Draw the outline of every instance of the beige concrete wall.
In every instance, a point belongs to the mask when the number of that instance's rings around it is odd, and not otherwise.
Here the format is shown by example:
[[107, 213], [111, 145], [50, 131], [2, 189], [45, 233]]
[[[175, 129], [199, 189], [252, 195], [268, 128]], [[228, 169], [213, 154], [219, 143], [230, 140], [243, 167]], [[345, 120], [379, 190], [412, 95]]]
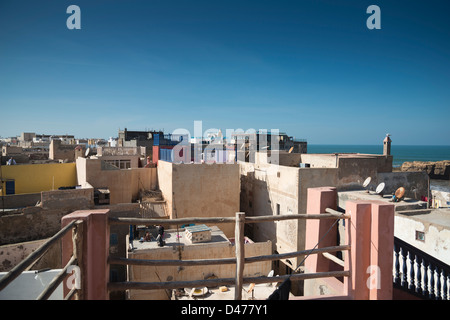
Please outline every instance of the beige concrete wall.
[[287, 166], [298, 167], [301, 161], [302, 154], [298, 153], [289, 153], [286, 151], [269, 151], [265, 152], [259, 152], [255, 153], [255, 164], [263, 164], [267, 163], [278, 164], [283, 166]]
[[[213, 275], [219, 278], [234, 278], [236, 270], [235, 264], [218, 265], [187, 267], [182, 268], [166, 266], [162, 267], [142, 266], [129, 266], [129, 281], [144, 282], [187, 281], [202, 280]], [[211, 244], [205, 243], [188, 246], [183, 246], [181, 253], [181, 260], [200, 259], [214, 259], [235, 257], [235, 246], [226, 243], [222, 244]], [[132, 259], [169, 260], [176, 260], [180, 259], [179, 252], [175, 247], [164, 247], [162, 248], [128, 253], [128, 258]], [[129, 294], [129, 298], [133, 300], [167, 300], [169, 299], [165, 290], [130, 290]], [[256, 263], [246, 264], [244, 270], [244, 277], [265, 276], [271, 271], [271, 261], [265, 261]], [[272, 253], [272, 244], [268, 242], [250, 243], [245, 244], [245, 256], [249, 257], [263, 255], [268, 255]]]
[[[50, 144], [49, 151], [49, 159], [54, 160], [67, 160], [72, 163], [75, 159], [75, 148], [79, 145], [72, 144], [62, 144], [62, 141], [58, 140], [52, 140]], [[83, 150], [83, 154], [85, 148], [82, 144], [81, 146]]]
[[[256, 157], [257, 164], [246, 163], [240, 162], [242, 186], [241, 199], [241, 210], [252, 216], [277, 215], [279, 210], [279, 215], [305, 213], [307, 202], [307, 188], [339, 185], [338, 168], [302, 168], [264, 164], [264, 157]], [[305, 220], [288, 220], [284, 221], [252, 224], [246, 226], [250, 236], [256, 241], [271, 240], [274, 245], [273, 249], [281, 253], [296, 251], [305, 249], [305, 232], [306, 224]], [[296, 268], [302, 257], [289, 259], [286, 265]]]
[[[263, 163], [256, 165], [240, 162], [242, 186], [241, 199], [241, 210], [250, 216], [267, 216], [302, 213], [299, 210], [299, 168], [273, 165], [264, 165]], [[255, 241], [263, 241], [270, 240], [273, 244], [273, 250], [282, 253], [297, 251], [299, 220], [285, 220], [287, 221], [269, 222], [245, 225], [250, 237]], [[297, 259], [291, 257], [290, 264], [296, 268]]]
[[72, 208], [91, 208], [94, 206], [93, 191], [92, 187], [87, 189], [74, 189], [62, 190], [46, 191], [41, 193], [41, 206], [45, 209]]
[[301, 162], [304, 163], [310, 164], [311, 168], [319, 167], [320, 168], [324, 167], [327, 168], [334, 168], [338, 166], [338, 164], [337, 157], [333, 154], [301, 154]]
[[166, 210], [170, 217], [172, 217], [172, 211], [173, 213], [172, 204], [172, 196], [173, 192], [172, 187], [172, 168], [173, 164], [165, 161], [158, 161], [157, 172], [158, 186], [160, 191], [161, 191], [165, 201], [166, 201]]
[[335, 168], [340, 167], [342, 171], [342, 177], [348, 176], [349, 173], [352, 174], [356, 171], [357, 172], [364, 170], [368, 172], [392, 172], [392, 165], [393, 157], [391, 156], [374, 155], [366, 154], [301, 154], [301, 162], [310, 164], [311, 168], [321, 167], [322, 168]]
[[339, 179], [337, 187], [342, 190], [356, 189], [361, 188], [363, 183], [367, 177], [372, 177], [374, 180], [376, 177], [378, 172], [380, 161], [377, 157], [364, 157], [360, 158], [355, 156], [356, 157], [348, 157], [339, 158]]
[[92, 189], [70, 189], [68, 190], [44, 191], [41, 196], [41, 204], [38, 206], [32, 206], [22, 209], [20, 213], [2, 216], [0, 218], [0, 244], [8, 244], [35, 240], [53, 236], [61, 229], [61, 218], [65, 215], [76, 210], [93, 208], [93, 198]]
[[[26, 194], [21, 194], [7, 195], [3, 196], [3, 197], [0, 202], [0, 209], [22, 208], [23, 207], [32, 206], [36, 205], [40, 200], [41, 202], [41, 193], [30, 193]], [[0, 212], [0, 216], [2, 214], [1, 210]]]
[[101, 160], [109, 161], [114, 160], [129, 160], [130, 162], [130, 168], [138, 168], [140, 163], [140, 156], [138, 155], [104, 155], [98, 158]]
[[[426, 214], [409, 215], [398, 213], [395, 214], [395, 236], [436, 258], [450, 265], [450, 227], [448, 221], [449, 210], [445, 209], [432, 210], [434, 212]], [[415, 238], [415, 231], [420, 231], [425, 233], [425, 241], [420, 241]]]
[[135, 201], [138, 199], [140, 189], [150, 190], [154, 190], [157, 186], [156, 168], [140, 168], [117, 170], [108, 170], [102, 169], [102, 161], [99, 159], [92, 159], [78, 158], [76, 162], [77, 164], [77, 174], [78, 184], [83, 185], [88, 183], [95, 188], [108, 187], [110, 191], [110, 204], [127, 203]]
[[[158, 161], [158, 178], [159, 186], [167, 205], [168, 212], [171, 218], [202, 217], [235, 217], [236, 212], [239, 212], [240, 183], [239, 168], [239, 164], [174, 164], [163, 161]], [[221, 224], [221, 229], [227, 237], [234, 236], [234, 224]]]
[[100, 156], [129, 156], [138, 155], [138, 157], [141, 153], [141, 149], [138, 147], [98, 147], [97, 151], [97, 155]]
[[[8, 272], [47, 241], [49, 239], [41, 239], [43, 240], [38, 240], [0, 246], [0, 272]], [[61, 244], [58, 240], [54, 245], [52, 245], [42, 258], [41, 258], [32, 266], [30, 270], [38, 270], [48, 268], [56, 269], [61, 268]]]
[[428, 188], [429, 190], [428, 182], [429, 178], [426, 172], [420, 171], [422, 172], [400, 172], [378, 173], [373, 182], [372, 181], [373, 187], [371, 190], [375, 190], [377, 184], [383, 182], [385, 183], [384, 194], [394, 194], [398, 187], [405, 187], [405, 197], [412, 198], [418, 200], [420, 200], [422, 196], [429, 197]]
[[2, 156], [5, 157], [18, 155], [23, 153], [23, 149], [22, 147], [12, 146], [2, 146]]

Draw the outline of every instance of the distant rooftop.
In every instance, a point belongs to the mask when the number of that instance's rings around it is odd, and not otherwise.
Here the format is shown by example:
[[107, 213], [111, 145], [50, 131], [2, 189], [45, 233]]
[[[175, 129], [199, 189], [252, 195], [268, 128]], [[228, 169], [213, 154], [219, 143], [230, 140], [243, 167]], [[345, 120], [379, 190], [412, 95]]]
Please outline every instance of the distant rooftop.
[[[228, 245], [232, 244], [228, 238], [224, 234], [216, 225], [211, 227], [211, 240], [207, 242], [196, 243], [192, 243], [185, 235], [185, 228], [180, 228], [177, 233], [176, 229], [165, 230], [165, 246], [162, 248], [167, 247], [172, 247], [180, 245], [198, 246], [207, 245], [214, 243], [214, 245], [221, 244]], [[158, 243], [155, 239], [156, 235], [152, 233], [153, 237], [152, 241], [140, 241], [140, 239], [135, 239], [133, 242], [133, 246], [134, 250], [162, 249], [158, 246]]]

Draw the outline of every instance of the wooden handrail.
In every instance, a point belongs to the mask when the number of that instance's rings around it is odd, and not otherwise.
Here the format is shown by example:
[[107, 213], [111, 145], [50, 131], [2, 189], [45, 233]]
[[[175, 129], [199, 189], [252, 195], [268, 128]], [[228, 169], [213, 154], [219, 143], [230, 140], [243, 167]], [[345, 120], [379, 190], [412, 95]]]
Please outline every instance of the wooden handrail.
[[[110, 282], [108, 285], [108, 291], [118, 291], [131, 289], [140, 290], [170, 289], [204, 287], [213, 287], [223, 285], [236, 285], [236, 278], [221, 278], [219, 279], [209, 279], [205, 280], [183, 281], [155, 282]], [[295, 281], [309, 279], [333, 277], [348, 277], [351, 273], [347, 270], [342, 271], [336, 271], [312, 273], [295, 274], [272, 277], [246, 277], [242, 279], [243, 284], [248, 284], [253, 283], [257, 284], [278, 282], [282, 282], [288, 278]]]
[[331, 253], [326, 252], [322, 252], [322, 255], [326, 258], [330, 260], [343, 267], [344, 267], [344, 261], [335, 256], [330, 254]]
[[[342, 271], [324, 272], [308, 274], [294, 274], [286, 276], [270, 277], [261, 277], [243, 278], [243, 266], [248, 263], [284, 259], [304, 255], [333, 252], [345, 250], [351, 250], [349, 245], [313, 249], [287, 253], [252, 257], [245, 258], [244, 245], [236, 241], [236, 258], [210, 259], [186, 260], [150, 260], [115, 258], [109, 257], [108, 264], [154, 266], [191, 266], [225, 264], [236, 264], [236, 278], [229, 278], [187, 281], [153, 282], [118, 282], [108, 283], [108, 291], [114, 291], [131, 289], [142, 290], [165, 289], [174, 289], [184, 287], [215, 286], [220, 285], [236, 285], [235, 300], [240, 300], [241, 296], [240, 294], [243, 283], [262, 283], [279, 282], [283, 281], [289, 277], [293, 280], [300, 280], [325, 277], [336, 277], [349, 276], [349, 271]], [[110, 224], [145, 225], [182, 225], [194, 223], [235, 223], [235, 236], [237, 240], [241, 238], [243, 227], [245, 223], [257, 223], [274, 221], [308, 219], [350, 219], [350, 215], [327, 208], [326, 213], [316, 214], [295, 214], [271, 216], [259, 216], [245, 217], [241, 213], [237, 213], [235, 217], [197, 217], [173, 219], [135, 218], [109, 218]]]
[[[230, 264], [236, 264], [236, 258], [208, 259], [178, 260], [153, 260], [133, 259], [109, 257], [108, 260], [109, 264], [122, 265], [158, 266], [192, 266], [207, 265]], [[328, 253], [346, 250], [350, 250], [350, 245], [343, 245], [341, 246], [337, 246], [306, 250], [299, 251], [280, 254], [267, 255], [250, 257], [244, 259], [244, 263], [253, 263], [298, 257], [299, 256], [309, 254]]]
[[[181, 225], [193, 223], [235, 223], [235, 217], [196, 217], [186, 218], [170, 219], [148, 218], [139, 218], [117, 217], [110, 217], [109, 220], [110, 224], [145, 225]], [[310, 214], [293, 214], [274, 216], [259, 216], [245, 217], [245, 223], [254, 223], [298, 219], [350, 219], [349, 215], [341, 213], [338, 214], [334, 213]]]

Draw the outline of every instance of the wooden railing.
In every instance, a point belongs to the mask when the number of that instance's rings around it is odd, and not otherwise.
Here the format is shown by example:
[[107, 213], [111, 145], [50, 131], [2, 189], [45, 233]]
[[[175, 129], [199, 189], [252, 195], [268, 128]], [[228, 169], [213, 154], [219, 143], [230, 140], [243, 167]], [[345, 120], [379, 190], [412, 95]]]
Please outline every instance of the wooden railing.
[[236, 264], [236, 278], [225, 278], [189, 281], [145, 282], [108, 282], [108, 291], [114, 291], [136, 289], [143, 290], [166, 289], [174, 289], [186, 287], [195, 287], [229, 285], [235, 285], [235, 300], [240, 300], [243, 284], [256, 283], [254, 284], [281, 282], [288, 278], [292, 280], [301, 280], [332, 277], [348, 277], [350, 274], [349, 270], [311, 273], [295, 274], [273, 277], [243, 277], [245, 263], [277, 260], [313, 254], [323, 254], [347, 250], [351, 250], [349, 245], [318, 248], [287, 253], [251, 257], [245, 258], [244, 233], [244, 224], [249, 223], [256, 223], [297, 219], [350, 219], [349, 215], [327, 208], [326, 213], [318, 214], [295, 214], [275, 216], [246, 217], [244, 213], [238, 212], [235, 217], [214, 217], [204, 218], [196, 217], [190, 218], [170, 219], [114, 218], [109, 219], [110, 224], [143, 225], [182, 225], [194, 223], [211, 223], [215, 224], [226, 223], [235, 223], [235, 258], [184, 260], [144, 260], [108, 257], [109, 264], [155, 266], [190, 266], [224, 264]]
[[400, 239], [396, 237], [394, 239], [394, 285], [399, 288], [406, 290], [415, 295], [425, 299], [447, 300], [450, 299], [448, 290], [449, 288], [448, 284], [450, 280], [450, 266]]
[[[81, 221], [76, 221], [74, 220], [63, 228], [17, 265], [6, 274], [0, 281], [0, 291], [4, 289], [39, 259], [59, 240], [72, 229], [72, 237], [74, 242], [82, 241], [81, 231], [83, 225]], [[47, 300], [62, 282], [69, 275], [67, 272], [70, 266], [75, 266], [79, 261], [78, 256], [81, 256], [80, 251], [81, 249], [79, 245], [77, 246], [74, 245], [74, 253], [65, 267], [61, 270], [41, 293], [37, 298], [37, 300]], [[64, 299], [70, 300], [77, 291], [76, 287], [73, 287], [72, 289]]]

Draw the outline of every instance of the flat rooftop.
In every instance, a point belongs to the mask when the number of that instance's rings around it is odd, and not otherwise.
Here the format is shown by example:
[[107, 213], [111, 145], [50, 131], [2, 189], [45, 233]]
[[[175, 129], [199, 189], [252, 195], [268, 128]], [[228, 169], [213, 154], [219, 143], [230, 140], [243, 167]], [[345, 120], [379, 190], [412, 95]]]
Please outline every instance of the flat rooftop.
[[165, 247], [174, 247], [180, 245], [199, 246], [212, 245], [210, 244], [219, 245], [230, 245], [232, 244], [222, 231], [216, 226], [210, 227], [211, 231], [211, 240], [207, 241], [208, 242], [192, 243], [185, 235], [185, 228], [165, 230], [165, 246], [160, 248], [158, 245], [158, 241], [156, 241], [156, 235], [153, 233], [152, 241], [141, 241], [138, 239], [133, 240], [133, 247], [134, 251], [139, 250], [161, 249]]
[[411, 198], [405, 198], [398, 202], [393, 202], [391, 194], [382, 196], [372, 191], [367, 192], [366, 190], [355, 190], [351, 191], [338, 191], [338, 204], [341, 208], [345, 209], [345, 205], [346, 201], [352, 200], [375, 201], [373, 200], [385, 202], [390, 204], [394, 204], [396, 213], [398, 211], [403, 211], [423, 209], [427, 209], [427, 202], [413, 199]]
[[[235, 286], [223, 286], [228, 289], [222, 293], [220, 287], [204, 288], [199, 288], [202, 292], [202, 294], [189, 296], [190, 290], [186, 288], [183, 294], [177, 296], [175, 300], [234, 300], [235, 290]], [[277, 288], [282, 283], [268, 283], [264, 284], [257, 284], [253, 286], [250, 284], [243, 285], [242, 296], [242, 300], [266, 300]], [[294, 298], [294, 294], [289, 293], [290, 298]]]
[[432, 224], [435, 226], [440, 226], [445, 229], [450, 230], [450, 208], [439, 208], [441, 209], [418, 210], [414, 211], [400, 212], [396, 212], [396, 214], [400, 214], [404, 216], [408, 216], [411, 219], [419, 221], [425, 224]]
[[345, 209], [345, 203], [349, 200], [374, 200], [381, 201], [395, 205], [395, 214], [409, 217], [411, 219], [419, 221], [425, 224], [429, 224], [438, 225], [445, 229], [450, 229], [450, 208], [441, 208], [437, 209], [431, 208], [427, 209], [427, 203], [423, 201], [406, 198], [406, 199], [399, 202], [392, 202], [392, 195], [387, 195], [381, 196], [372, 191], [368, 193], [364, 190], [358, 191], [343, 191], [338, 192], [338, 206]]

